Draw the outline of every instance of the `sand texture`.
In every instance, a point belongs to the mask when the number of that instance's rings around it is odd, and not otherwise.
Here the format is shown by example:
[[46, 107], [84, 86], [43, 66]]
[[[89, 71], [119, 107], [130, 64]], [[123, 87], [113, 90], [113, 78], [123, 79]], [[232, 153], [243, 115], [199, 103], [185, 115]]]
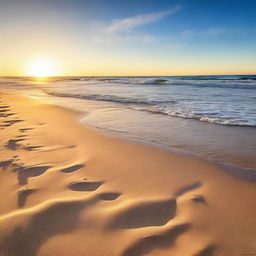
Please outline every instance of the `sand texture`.
[[253, 171], [247, 175], [252, 181], [240, 179], [212, 163], [189, 156], [169, 152], [163, 149], [106, 136], [79, 123], [79, 113], [59, 107], [47, 104], [39, 100], [9, 93], [0, 93], [0, 256], [76, 256], [80, 255], [93, 256], [207, 256], [229, 256], [256, 255], [256, 185], [253, 181]]

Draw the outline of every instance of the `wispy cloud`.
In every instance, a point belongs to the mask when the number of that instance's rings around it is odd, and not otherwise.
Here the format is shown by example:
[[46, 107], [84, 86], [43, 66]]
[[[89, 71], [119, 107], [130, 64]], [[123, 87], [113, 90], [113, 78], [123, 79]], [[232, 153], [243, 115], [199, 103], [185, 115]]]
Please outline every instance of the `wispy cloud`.
[[141, 26], [148, 24], [154, 23], [159, 21], [165, 17], [166, 17], [173, 14], [179, 10], [181, 9], [180, 5], [166, 11], [152, 13], [146, 14], [142, 14], [122, 19], [115, 20], [107, 27], [106, 31], [109, 32], [113, 33], [122, 32], [129, 32], [134, 29]]
[[126, 43], [137, 42], [146, 43], [146, 44], [155, 42], [157, 38], [155, 36], [147, 34], [140, 34], [136, 33], [122, 34], [123, 35], [117, 34], [113, 35], [104, 33], [106, 34], [99, 34], [92, 37], [92, 41], [96, 43], [118, 44], [122, 43]]
[[158, 22], [166, 17], [171, 15], [183, 8], [181, 6], [177, 6], [170, 9], [160, 12], [149, 13], [145, 14], [141, 14], [122, 19], [114, 20], [110, 21], [110, 23], [106, 24], [101, 23], [95, 24], [94, 29], [91, 30], [90, 39], [93, 42], [99, 44], [105, 44], [109, 45], [113, 44], [118, 45], [126, 45], [136, 43], [151, 45], [158, 43], [165, 47], [168, 45], [168, 48], [179, 48], [181, 45], [174, 43], [173, 38], [169, 36], [163, 36], [155, 35], [153, 30], [152, 33], [145, 33], [136, 29], [145, 25], [154, 23]]
[[203, 30], [186, 30], [181, 33], [181, 36], [184, 38], [192, 37], [203, 36], [217, 36], [225, 34], [230, 34], [235, 32], [235, 31], [229, 28], [223, 27], [220, 28], [216, 27], [212, 27], [214, 28], [210, 28]]

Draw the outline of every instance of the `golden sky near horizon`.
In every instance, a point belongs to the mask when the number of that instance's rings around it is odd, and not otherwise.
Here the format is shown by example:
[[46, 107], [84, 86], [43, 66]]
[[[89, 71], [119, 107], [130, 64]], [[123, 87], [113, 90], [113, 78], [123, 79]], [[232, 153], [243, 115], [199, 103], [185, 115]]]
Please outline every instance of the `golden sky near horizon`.
[[[69, 76], [82, 75], [87, 76], [107, 75], [111, 76], [118, 75], [133, 76], [182, 75], [233, 74], [256, 74], [256, 61], [254, 44], [255, 39], [250, 30], [237, 31], [227, 26], [212, 28], [209, 23], [205, 28], [198, 28], [198, 24], [192, 28], [186, 29], [193, 20], [187, 21], [181, 16], [192, 11], [182, 6], [169, 5], [164, 9], [139, 11], [131, 8], [130, 13], [124, 8], [107, 12], [104, 5], [94, 7], [92, 2], [86, 5], [84, 1], [78, 1], [85, 9], [72, 5], [64, 5], [71, 1], [66, 0], [60, 5], [54, 5], [55, 1], [35, 1], [27, 0], [23, 2], [15, 0], [0, 2], [0, 30], [1, 37], [0, 44], [0, 76]], [[242, 36], [238, 37], [239, 32]]]
[[[164, 75], [186, 75], [229, 74], [254, 74], [255, 70], [254, 66], [247, 63], [241, 68], [241, 66], [231, 62], [227, 67], [226, 63], [221, 64], [215, 61], [206, 64], [205, 62], [196, 64], [188, 61], [183, 63], [178, 59], [171, 61], [159, 61], [157, 66], [149, 60], [137, 60], [135, 63], [129, 59], [125, 61], [119, 61], [98, 57], [94, 57], [84, 60], [78, 59], [71, 62], [69, 58], [65, 59], [65, 51], [63, 55], [59, 57], [54, 54], [45, 54], [37, 55], [36, 53], [30, 57], [25, 56], [22, 58], [13, 60], [9, 59], [6, 63], [1, 63], [1, 76], [62, 76], [68, 75], [73, 76], [85, 75], [92, 76], [99, 76], [118, 75], [131, 76]], [[176, 64], [180, 62], [180, 66]]]

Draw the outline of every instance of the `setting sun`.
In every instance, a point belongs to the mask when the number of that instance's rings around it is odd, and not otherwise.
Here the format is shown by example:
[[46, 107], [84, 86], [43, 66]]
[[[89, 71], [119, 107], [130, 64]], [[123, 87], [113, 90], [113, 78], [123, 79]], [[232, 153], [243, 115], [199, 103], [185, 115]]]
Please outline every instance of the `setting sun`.
[[28, 71], [27, 72], [29, 76], [38, 77], [40, 78], [52, 76], [56, 75], [56, 68], [53, 62], [49, 60], [43, 60], [39, 59], [41, 60], [37, 60], [30, 63], [28, 67]]

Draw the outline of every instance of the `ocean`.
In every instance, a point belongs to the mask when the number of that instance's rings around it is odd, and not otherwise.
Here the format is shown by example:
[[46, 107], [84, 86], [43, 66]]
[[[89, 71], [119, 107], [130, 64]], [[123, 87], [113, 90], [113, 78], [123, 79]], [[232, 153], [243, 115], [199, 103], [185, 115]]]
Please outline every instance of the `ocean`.
[[[192, 153], [222, 162], [222, 161], [248, 168], [255, 168], [256, 142], [256, 75], [240, 76], [177, 76], [155, 77], [57, 77], [44, 80], [38, 80], [26, 77], [1, 77], [0, 82], [0, 90], [18, 91], [31, 96], [44, 98], [52, 103], [76, 109], [86, 113], [80, 121], [92, 126], [121, 134], [130, 138], [139, 139], [163, 145], [173, 149]], [[225, 156], [220, 157], [218, 151], [225, 152]]]

